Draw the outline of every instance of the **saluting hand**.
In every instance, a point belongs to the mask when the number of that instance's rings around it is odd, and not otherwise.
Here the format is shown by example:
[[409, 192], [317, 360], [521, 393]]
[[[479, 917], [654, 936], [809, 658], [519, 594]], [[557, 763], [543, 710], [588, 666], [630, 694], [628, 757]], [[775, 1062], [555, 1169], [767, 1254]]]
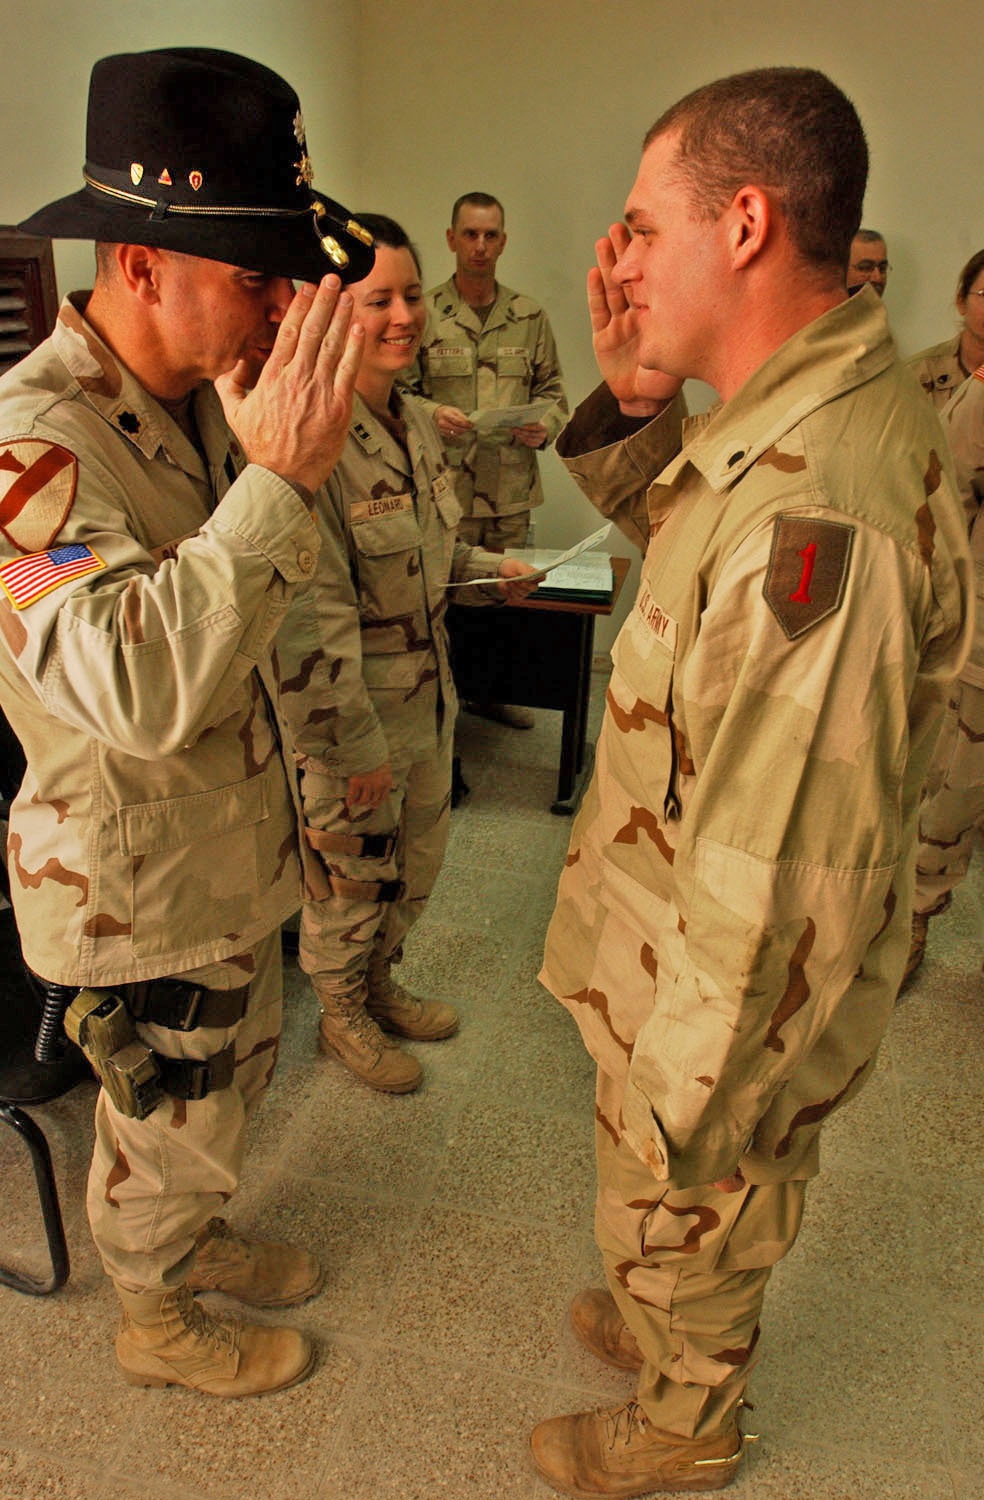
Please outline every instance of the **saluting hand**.
[[352, 320], [354, 302], [335, 275], [326, 276], [317, 287], [306, 283], [297, 290], [278, 330], [272, 351], [253, 388], [246, 360], [214, 382], [227, 418], [248, 459], [313, 492], [328, 478], [344, 447], [350, 422], [355, 379], [362, 356], [364, 330]]
[[602, 376], [626, 415], [654, 415], [680, 390], [682, 379], [642, 367], [639, 362], [639, 334], [636, 315], [614, 273], [618, 258], [625, 253], [632, 236], [626, 224], [616, 223], [610, 227], [609, 235], [598, 240], [595, 245], [597, 265], [588, 272], [587, 292], [595, 355]]

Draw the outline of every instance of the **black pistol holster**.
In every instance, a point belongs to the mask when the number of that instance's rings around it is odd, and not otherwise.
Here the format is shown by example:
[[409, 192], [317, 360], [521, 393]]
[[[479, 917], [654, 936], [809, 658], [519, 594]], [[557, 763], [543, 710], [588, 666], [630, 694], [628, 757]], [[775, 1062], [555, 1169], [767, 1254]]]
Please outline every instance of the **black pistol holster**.
[[231, 1043], [205, 1060], [172, 1058], [150, 1048], [136, 1034], [134, 1020], [185, 1033], [199, 1027], [228, 1028], [242, 1020], [248, 1000], [249, 985], [230, 991], [214, 991], [182, 980], [162, 978], [119, 985], [113, 989], [81, 989], [67, 1007], [64, 1019], [66, 1033], [80, 1047], [100, 1079], [114, 1106], [128, 1118], [144, 1119], [168, 1096], [197, 1101], [233, 1082], [236, 1049]]

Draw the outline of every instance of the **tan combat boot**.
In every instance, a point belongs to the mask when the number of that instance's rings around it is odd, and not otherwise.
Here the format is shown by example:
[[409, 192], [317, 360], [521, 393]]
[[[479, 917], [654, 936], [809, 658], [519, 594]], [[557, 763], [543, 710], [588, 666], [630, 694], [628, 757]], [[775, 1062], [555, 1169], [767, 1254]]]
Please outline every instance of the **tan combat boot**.
[[228, 1398], [256, 1395], [281, 1390], [303, 1380], [313, 1368], [317, 1352], [308, 1338], [297, 1330], [248, 1324], [231, 1317], [216, 1317], [198, 1304], [188, 1286], [148, 1293], [133, 1293], [116, 1286], [124, 1311], [116, 1341], [117, 1358], [126, 1382], [139, 1386], [183, 1385], [205, 1394]]
[[342, 998], [324, 992], [315, 985], [322, 1012], [318, 1040], [319, 1051], [337, 1057], [350, 1072], [376, 1090], [400, 1094], [414, 1091], [422, 1080], [422, 1069], [416, 1059], [400, 1048], [385, 1035], [357, 998]]
[[578, 1294], [571, 1303], [570, 1316], [573, 1329], [580, 1342], [599, 1359], [617, 1368], [630, 1371], [642, 1370], [643, 1354], [636, 1339], [624, 1321], [613, 1296], [606, 1290], [590, 1288]]
[[216, 1217], [208, 1221], [197, 1237], [195, 1262], [186, 1282], [192, 1291], [218, 1291], [256, 1307], [284, 1307], [299, 1304], [316, 1295], [324, 1285], [325, 1273], [314, 1257], [302, 1250], [280, 1243], [249, 1238], [237, 1232], [224, 1219]]
[[368, 990], [366, 1009], [383, 1030], [414, 1040], [429, 1041], [444, 1039], [458, 1031], [460, 1022], [457, 1010], [441, 1001], [417, 997], [395, 982], [392, 976], [392, 960], [377, 952], [370, 954], [367, 974]]
[[653, 1427], [635, 1400], [620, 1406], [551, 1419], [537, 1425], [531, 1436], [532, 1457], [537, 1470], [551, 1486], [580, 1500], [603, 1500], [661, 1493], [702, 1492], [721, 1490], [735, 1478], [742, 1457], [743, 1441], [735, 1419], [724, 1430], [707, 1438], [689, 1439]]
[[923, 962], [927, 941], [929, 916], [913, 912], [910, 935], [910, 946], [900, 987], [900, 993], [906, 988]]

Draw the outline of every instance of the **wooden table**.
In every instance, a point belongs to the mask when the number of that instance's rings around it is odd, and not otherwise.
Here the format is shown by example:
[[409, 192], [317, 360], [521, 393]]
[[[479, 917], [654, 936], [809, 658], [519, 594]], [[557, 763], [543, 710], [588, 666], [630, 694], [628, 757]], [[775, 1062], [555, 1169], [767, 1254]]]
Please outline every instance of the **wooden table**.
[[557, 795], [551, 806], [552, 813], [570, 816], [575, 812], [593, 764], [593, 748], [586, 739], [595, 617], [611, 615], [630, 566], [628, 557], [612, 556], [614, 585], [611, 599], [601, 604], [532, 597], [500, 608], [449, 606], [448, 614], [456, 687], [461, 698], [560, 710], [563, 716]]

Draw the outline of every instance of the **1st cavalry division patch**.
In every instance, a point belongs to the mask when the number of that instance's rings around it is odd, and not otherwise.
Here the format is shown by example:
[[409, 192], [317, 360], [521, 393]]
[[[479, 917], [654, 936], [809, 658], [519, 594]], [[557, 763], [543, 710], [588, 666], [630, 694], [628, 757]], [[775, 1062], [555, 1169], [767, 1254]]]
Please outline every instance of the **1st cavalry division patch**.
[[71, 510], [76, 491], [78, 464], [75, 454], [60, 445], [33, 438], [20, 438], [0, 442], [0, 531], [21, 553], [36, 553], [47, 549], [59, 534]]
[[839, 608], [842, 602], [847, 579], [855, 527], [844, 524], [802, 516], [781, 515], [776, 518], [769, 564], [763, 588], [764, 597], [789, 639], [795, 639]]

